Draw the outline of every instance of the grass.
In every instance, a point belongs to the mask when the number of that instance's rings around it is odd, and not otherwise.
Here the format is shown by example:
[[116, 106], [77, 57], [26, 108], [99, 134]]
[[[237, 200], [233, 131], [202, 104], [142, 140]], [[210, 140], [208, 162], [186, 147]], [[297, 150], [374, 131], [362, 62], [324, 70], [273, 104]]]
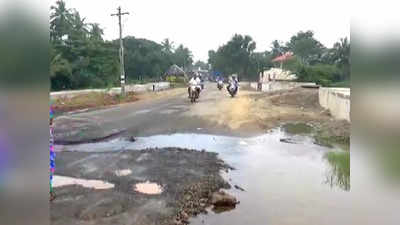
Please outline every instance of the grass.
[[333, 148], [332, 147], [336, 146], [343, 150], [348, 151], [350, 150], [350, 137], [338, 136], [324, 136], [320, 133], [322, 132], [317, 132], [314, 136], [315, 142], [320, 145]]
[[313, 131], [313, 127], [310, 126], [305, 123], [287, 123], [282, 126], [285, 131], [286, 132], [292, 134], [309, 134]]
[[330, 173], [327, 177], [326, 182], [330, 184], [332, 186], [338, 186], [343, 189], [347, 191], [350, 190], [350, 152], [346, 151], [334, 151], [326, 153], [324, 157], [326, 158], [331, 167], [331, 169]]

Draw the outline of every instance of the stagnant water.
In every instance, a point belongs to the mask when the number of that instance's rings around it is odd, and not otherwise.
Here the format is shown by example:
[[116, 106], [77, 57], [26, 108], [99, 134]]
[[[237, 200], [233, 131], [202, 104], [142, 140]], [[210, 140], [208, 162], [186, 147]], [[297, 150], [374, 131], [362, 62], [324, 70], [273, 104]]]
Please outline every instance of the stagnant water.
[[[226, 190], [236, 196], [240, 203], [234, 210], [218, 213], [210, 212], [206, 215], [200, 215], [190, 220], [193, 225], [208, 224], [220, 225], [267, 224], [294, 225], [327, 224], [376, 224], [387, 219], [392, 220], [386, 216], [376, 220], [371, 220], [372, 213], [382, 213], [377, 204], [375, 200], [352, 194], [349, 190], [350, 179], [348, 174], [338, 174], [338, 167], [333, 160], [327, 160], [326, 154], [335, 150], [313, 144], [313, 140], [307, 136], [297, 135], [288, 135], [279, 128], [266, 134], [251, 138], [244, 138], [196, 134], [183, 134], [161, 135], [137, 138], [136, 142], [119, 139], [106, 142], [73, 146], [64, 146], [67, 150], [86, 151], [112, 151], [124, 149], [141, 149], [151, 147], [178, 147], [217, 152], [221, 158], [236, 169], [222, 175], [231, 183], [232, 189]], [[234, 184], [240, 186], [244, 191], [234, 188]], [[290, 138], [290, 143], [282, 142], [285, 138]]]

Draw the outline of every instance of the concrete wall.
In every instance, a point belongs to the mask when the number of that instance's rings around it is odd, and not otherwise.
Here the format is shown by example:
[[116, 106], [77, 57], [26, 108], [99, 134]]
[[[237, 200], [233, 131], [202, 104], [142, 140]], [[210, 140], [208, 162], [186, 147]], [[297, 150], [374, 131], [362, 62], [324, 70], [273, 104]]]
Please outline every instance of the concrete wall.
[[[316, 85], [315, 83], [299, 82], [278, 81], [272, 81], [270, 82], [265, 82], [261, 84], [261, 91], [265, 92], [281, 90], [287, 90], [292, 89], [297, 87], [301, 87], [303, 85]], [[250, 85], [251, 88], [255, 90], [257, 90], [258, 84], [259, 83], [253, 82]]]
[[[50, 94], [50, 98], [52, 99], [56, 99], [61, 97], [66, 98], [70, 98], [74, 97], [78, 95], [87, 94], [95, 92], [107, 92], [111, 94], [119, 94], [121, 91], [121, 87], [116, 87], [118, 88], [104, 89], [93, 89], [79, 90], [67, 91], [51, 92]], [[140, 85], [126, 85], [125, 87], [125, 91], [128, 92], [135, 92], [139, 93], [164, 90], [170, 88], [170, 83], [168, 82], [159, 82], [157, 83], [151, 83]]]
[[342, 119], [346, 120], [350, 122], [350, 88], [326, 88], [321, 87], [320, 89], [319, 87], [319, 104], [324, 108], [329, 110], [332, 116], [338, 119]]

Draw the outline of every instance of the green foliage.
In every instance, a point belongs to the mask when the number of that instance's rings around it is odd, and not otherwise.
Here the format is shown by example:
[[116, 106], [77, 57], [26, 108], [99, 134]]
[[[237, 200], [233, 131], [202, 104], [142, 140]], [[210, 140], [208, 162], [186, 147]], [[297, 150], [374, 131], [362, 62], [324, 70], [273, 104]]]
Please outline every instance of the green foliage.
[[296, 72], [299, 81], [308, 82], [315, 82], [323, 86], [329, 86], [332, 82], [340, 73], [338, 69], [335, 65], [329, 65], [320, 64], [312, 66], [299, 65]]
[[325, 47], [318, 41], [313, 37], [314, 33], [311, 31], [307, 31], [305, 32], [301, 31], [296, 34], [297, 35], [292, 36], [290, 40], [286, 45], [288, 50], [293, 52], [293, 53], [299, 57], [300, 61], [304, 64], [310, 64], [314, 61], [318, 59], [321, 55]]
[[211, 64], [214, 71], [218, 71], [226, 75], [234, 74], [238, 74], [242, 78], [248, 78], [251, 74], [255, 74], [256, 70], [252, 61], [252, 55], [256, 47], [256, 44], [251, 37], [247, 35], [243, 36], [244, 35], [235, 34], [232, 39], [222, 46], [218, 48], [216, 52], [212, 50], [209, 53], [209, 63]]
[[85, 23], [85, 18], [81, 18], [80, 13], [73, 9], [67, 9], [64, 1], [58, 0], [55, 6], [51, 6], [50, 27], [50, 68], [51, 90], [79, 89], [84, 88], [105, 87], [117, 84], [119, 71], [118, 53], [115, 47], [109, 42], [103, 41], [103, 31], [98, 24], [94, 23], [89, 25]]
[[[103, 36], [103, 31], [98, 23], [85, 24], [85, 19], [80, 16], [79, 12], [74, 9], [68, 9], [63, 0], [59, 0], [51, 7], [50, 24], [50, 58], [51, 90], [57, 90], [91, 88], [101, 88], [119, 85], [120, 70], [119, 65], [119, 41], [104, 41]], [[181, 45], [174, 49], [173, 42], [166, 38], [161, 44], [148, 40], [128, 36], [124, 38], [125, 70], [127, 82], [137, 82], [156, 81], [160, 80], [165, 71], [173, 64], [189, 67], [193, 64], [193, 56], [189, 49]]]
[[332, 151], [325, 154], [325, 157], [331, 167], [331, 173], [327, 175], [327, 177], [326, 182], [330, 184], [332, 186], [337, 186], [347, 191], [350, 190], [350, 152], [346, 151], [342, 152], [343, 151], [337, 152]]

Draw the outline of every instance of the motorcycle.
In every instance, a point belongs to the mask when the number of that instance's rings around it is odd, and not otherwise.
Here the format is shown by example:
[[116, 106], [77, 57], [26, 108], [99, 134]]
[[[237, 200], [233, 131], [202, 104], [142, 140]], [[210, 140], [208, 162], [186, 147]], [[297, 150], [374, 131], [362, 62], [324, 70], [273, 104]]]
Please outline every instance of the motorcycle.
[[223, 82], [221, 80], [217, 82], [217, 87], [220, 91], [223, 87]]
[[190, 85], [189, 90], [189, 97], [192, 103], [194, 103], [199, 97], [200, 92], [200, 88], [195, 85]]
[[237, 94], [238, 88], [237, 84], [234, 82], [230, 82], [230, 83], [227, 88], [229, 93], [230, 94], [232, 98]]

